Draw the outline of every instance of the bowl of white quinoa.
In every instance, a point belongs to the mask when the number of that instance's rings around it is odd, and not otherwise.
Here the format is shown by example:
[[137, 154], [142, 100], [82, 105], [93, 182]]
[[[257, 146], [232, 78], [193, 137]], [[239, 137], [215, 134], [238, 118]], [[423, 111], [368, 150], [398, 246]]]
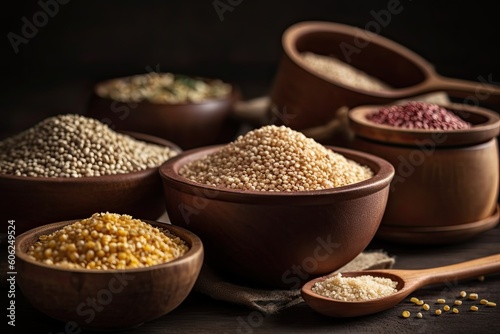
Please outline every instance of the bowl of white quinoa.
[[180, 148], [172, 142], [149, 135], [133, 132], [116, 132], [96, 119], [74, 114], [64, 114], [47, 118], [27, 129], [0, 142], [0, 201], [5, 209], [0, 215], [4, 221], [15, 220], [17, 233], [51, 222], [82, 218], [99, 211], [115, 211], [146, 219], [156, 220], [165, 212], [163, 201], [161, 180], [158, 174], [158, 168], [162, 163], [181, 152]]
[[221, 273], [243, 284], [273, 288], [298, 288], [311, 278], [329, 273], [343, 266], [365, 249], [377, 231], [386, 206], [390, 183], [395, 169], [385, 160], [372, 155], [344, 148], [324, 146], [296, 131], [284, 126], [267, 125], [244, 134], [228, 144], [204, 147], [183, 152], [160, 166], [167, 212], [172, 224], [187, 228], [196, 233], [204, 241], [206, 262]]
[[236, 127], [230, 115], [233, 106], [239, 97], [239, 90], [234, 85], [219, 79], [192, 76], [168, 72], [150, 72], [105, 80], [96, 83], [88, 104], [87, 114], [108, 124], [116, 130], [136, 131], [149, 134], [172, 141], [184, 149], [188, 149], [227, 141], [234, 137]]

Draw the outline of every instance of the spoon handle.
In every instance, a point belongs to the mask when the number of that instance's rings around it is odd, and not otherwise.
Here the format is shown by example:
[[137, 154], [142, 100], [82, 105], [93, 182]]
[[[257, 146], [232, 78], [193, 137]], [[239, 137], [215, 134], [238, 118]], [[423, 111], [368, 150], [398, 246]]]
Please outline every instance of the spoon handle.
[[492, 81], [489, 77], [487, 81], [483, 78], [481, 82], [477, 82], [441, 76], [437, 74], [434, 74], [426, 80], [419, 84], [407, 88], [400, 91], [403, 95], [420, 95], [434, 92], [443, 91], [454, 97], [463, 98], [465, 103], [475, 105], [482, 103], [482, 102], [495, 105], [500, 107], [500, 86], [489, 83], [488, 80]]
[[497, 272], [500, 272], [500, 254], [493, 255], [476, 259], [455, 264], [420, 270], [415, 270], [412, 278], [421, 279], [421, 284], [428, 284], [441, 283], [447, 281], [452, 281], [472, 278]]

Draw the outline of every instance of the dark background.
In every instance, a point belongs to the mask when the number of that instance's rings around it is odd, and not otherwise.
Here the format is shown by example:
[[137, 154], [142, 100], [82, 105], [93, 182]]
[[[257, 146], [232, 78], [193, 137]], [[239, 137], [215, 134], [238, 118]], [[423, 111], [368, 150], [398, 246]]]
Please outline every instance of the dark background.
[[[145, 72], [149, 69], [221, 78], [239, 84], [245, 99], [267, 94], [282, 51], [280, 41], [283, 31], [289, 26], [299, 21], [316, 20], [337, 22], [364, 28], [367, 23], [374, 20], [370, 12], [387, 9], [388, 1], [283, 1], [219, 0], [231, 6], [232, 10], [224, 12], [222, 21], [215, 9], [213, 0], [191, 1], [119, 1], [74, 0], [59, 5], [57, 11], [26, 44], [19, 44], [19, 52], [15, 53], [7, 36], [9, 32], [22, 36], [23, 16], [31, 22], [42, 8], [38, 1], [21, 1], [11, 2], [1, 10], [2, 50], [0, 93], [0, 137], [28, 128], [47, 116], [63, 112], [84, 113], [93, 84], [100, 79]], [[495, 82], [500, 82], [500, 20], [493, 1], [443, 1], [401, 0], [402, 12], [393, 16], [387, 27], [382, 27], [380, 34], [411, 49], [435, 65], [437, 72], [445, 76], [473, 80], [491, 75]], [[56, 0], [41, 0], [48, 3]]]

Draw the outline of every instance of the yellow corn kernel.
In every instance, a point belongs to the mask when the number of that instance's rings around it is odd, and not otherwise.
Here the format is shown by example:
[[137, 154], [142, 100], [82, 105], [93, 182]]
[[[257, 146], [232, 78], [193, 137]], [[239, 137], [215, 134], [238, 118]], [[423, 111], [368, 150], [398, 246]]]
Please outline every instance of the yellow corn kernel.
[[462, 305], [462, 301], [460, 300], [455, 300], [454, 303], [454, 305], [458, 305], [456, 306]]
[[418, 312], [416, 316], [418, 317], [416, 318], [423, 318], [423, 316], [421, 312]]
[[423, 304], [422, 308], [427, 311], [431, 308], [430, 307], [429, 304]]
[[52, 250], [51, 248], [47, 248], [44, 250], [44, 254], [45, 258], [50, 258], [52, 255]]
[[437, 303], [443, 304], [447, 301], [446, 300], [442, 298], [438, 298], [440, 299], [437, 299]]
[[478, 298], [478, 294], [476, 293], [472, 293], [469, 295], [469, 299], [473, 300], [477, 300]]
[[411, 314], [410, 313], [410, 312], [406, 310], [402, 312], [402, 317], [407, 318], [409, 318]]
[[486, 305], [488, 307], [496, 307], [496, 303], [494, 302], [487, 302]]
[[420, 300], [419, 299], [415, 297], [411, 297], [410, 302], [415, 303], [416, 303]]
[[444, 305], [443, 310], [446, 312], [450, 310], [450, 306], [448, 305]]
[[435, 312], [436, 315], [441, 315], [442, 311], [439, 309], [438, 308]]
[[458, 314], [459, 312], [460, 311], [456, 308], [453, 308], [452, 311], [453, 313]]
[[478, 307], [473, 305], [473, 306], [470, 307], [470, 310], [475, 312], [478, 311]]
[[127, 231], [123, 229], [119, 229], [117, 232], [117, 235], [120, 236], [127, 236], [128, 234], [128, 232]]
[[53, 248], [55, 248], [57, 245], [56, 241], [53, 239], [49, 241], [48, 246], [48, 247]]
[[488, 300], [484, 299], [481, 299], [480, 302], [480, 304], [485, 305], [488, 303]]
[[85, 257], [87, 261], [92, 261], [90, 260], [94, 259], [95, 255], [94, 251], [91, 249], [89, 249], [86, 253]]
[[424, 301], [422, 300], [418, 300], [420, 301], [417, 301], [416, 305], [422, 306], [424, 303]]
[[94, 241], [90, 240], [86, 242], [85, 246], [87, 249], [91, 249], [93, 250], [96, 246]]
[[468, 294], [464, 291], [460, 291], [459, 296], [463, 298], [465, 298], [467, 295]]

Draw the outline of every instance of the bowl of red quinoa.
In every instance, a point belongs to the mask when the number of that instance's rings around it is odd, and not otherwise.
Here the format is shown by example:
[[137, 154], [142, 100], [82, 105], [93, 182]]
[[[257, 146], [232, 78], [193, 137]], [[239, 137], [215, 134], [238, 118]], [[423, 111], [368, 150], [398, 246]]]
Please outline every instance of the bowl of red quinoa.
[[498, 222], [499, 161], [498, 154], [498, 136], [500, 129], [500, 119], [498, 113], [484, 108], [454, 103], [440, 105], [423, 102], [409, 101], [396, 104], [361, 106], [350, 110], [348, 114], [350, 128], [354, 134], [351, 148], [374, 154], [388, 160], [395, 167], [395, 176], [391, 183], [391, 190], [385, 214], [377, 235], [381, 238], [402, 242], [419, 243], [453, 243], [472, 237], [495, 226]]
[[21, 292], [33, 307], [48, 316], [65, 323], [68, 330], [79, 332], [83, 330], [112, 331], [134, 328], [169, 313], [180, 305], [190, 293], [200, 272], [203, 261], [203, 245], [199, 237], [188, 230], [168, 224], [136, 218], [128, 215], [100, 211], [86, 218], [52, 223], [37, 227], [18, 235], [16, 239], [16, 256], [17, 282]]
[[324, 146], [298, 132], [286, 127], [269, 125], [250, 131], [228, 144], [204, 147], [184, 152], [161, 165], [160, 172], [163, 182], [167, 212], [172, 224], [188, 228], [200, 236], [204, 243], [207, 263], [223, 275], [228, 275], [231, 280], [254, 286], [273, 288], [298, 288], [309, 279], [329, 273], [341, 267], [363, 251], [375, 235], [385, 208], [390, 182], [394, 173], [393, 166], [383, 159], [369, 154], [344, 148]]
[[146, 134], [131, 132], [117, 132], [95, 119], [79, 115], [68, 114], [49, 117], [20, 133], [0, 141], [0, 201], [5, 208], [0, 215], [5, 221], [15, 219], [17, 233], [21, 233], [31, 228], [56, 221], [81, 218], [102, 211], [116, 211], [153, 220], [158, 219], [165, 211], [162, 194], [162, 184], [158, 172], [158, 165], [182, 151], [177, 145], [167, 140]]

